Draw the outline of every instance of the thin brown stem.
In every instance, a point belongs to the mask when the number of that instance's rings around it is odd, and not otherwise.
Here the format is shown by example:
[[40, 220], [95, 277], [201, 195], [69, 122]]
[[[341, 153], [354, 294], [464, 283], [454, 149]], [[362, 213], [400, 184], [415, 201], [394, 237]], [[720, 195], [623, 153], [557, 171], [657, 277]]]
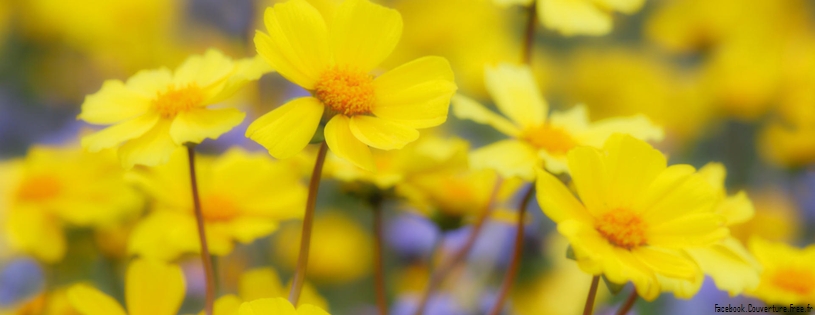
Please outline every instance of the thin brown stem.
[[290, 293], [289, 294], [289, 301], [296, 306], [299, 300], [306, 274], [308, 262], [315, 206], [323, 167], [328, 149], [327, 144], [323, 141], [320, 146], [311, 177], [310, 181], [306, 207], [303, 220], [299, 255]]
[[598, 276], [593, 276], [591, 286], [587, 298], [583, 313], [583, 315], [591, 315], [593, 311], [593, 307], [599, 283], [600, 277]]
[[[468, 254], [474, 245], [481, 231], [486, 220], [492, 212], [492, 207], [498, 191], [501, 185], [502, 180], [500, 177], [496, 182], [490, 197], [485, 207], [481, 212], [473, 226], [472, 230], [464, 244], [450, 259], [440, 265], [438, 269], [434, 271], [424, 292], [420, 299], [414, 315], [421, 315], [429, 302], [429, 298], [442, 283], [449, 274]], [[442, 249], [443, 244], [437, 246]]]
[[633, 306], [636, 301], [638, 297], [638, 294], [635, 288], [628, 297], [624, 303], [617, 312], [616, 315], [624, 315], [628, 313]]
[[533, 1], [532, 5], [528, 8], [528, 18], [526, 28], [525, 27], [524, 40], [522, 54], [522, 60], [524, 64], [531, 65], [532, 52], [534, 44], [535, 28], [537, 8], [537, 1]]
[[215, 297], [215, 291], [214, 272], [206, 238], [204, 219], [198, 189], [195, 166], [195, 152], [193, 143], [187, 145], [189, 161], [189, 168], [193, 201], [198, 231], [198, 235], [201, 247], [201, 258], [203, 266], [206, 283], [205, 306], [205, 311], [206, 315], [212, 315]]
[[375, 239], [375, 262], [374, 260], [375, 270], [374, 276], [376, 291], [376, 299], [378, 311], [380, 315], [387, 315], [387, 302], [386, 295], [385, 272], [383, 262], [383, 226], [382, 201], [380, 197], [375, 197], [376, 199], [372, 201], [373, 211], [373, 224]]
[[535, 187], [533, 183], [529, 187], [523, 198], [518, 210], [518, 214], [515, 238], [514, 251], [512, 259], [510, 263], [509, 269], [506, 274], [500, 290], [497, 297], [496, 301], [491, 310], [488, 314], [492, 315], [496, 315], [500, 313], [513, 284], [518, 272], [522, 256], [524, 239], [524, 226], [526, 209], [534, 193]]

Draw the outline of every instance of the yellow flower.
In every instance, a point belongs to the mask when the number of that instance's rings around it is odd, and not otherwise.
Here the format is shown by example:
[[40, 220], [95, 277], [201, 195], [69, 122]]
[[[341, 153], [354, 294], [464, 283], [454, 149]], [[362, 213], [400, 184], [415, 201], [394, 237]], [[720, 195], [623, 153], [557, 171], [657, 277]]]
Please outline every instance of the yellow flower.
[[[758, 139], [760, 152], [763, 157], [774, 164], [786, 167], [798, 167], [805, 166], [815, 161], [815, 106], [807, 102], [802, 102], [792, 105], [787, 105], [779, 108], [780, 114], [778, 118], [771, 121], [764, 127]], [[805, 94], [811, 95], [812, 91], [807, 87]]]
[[568, 154], [569, 167], [580, 201], [555, 177], [539, 169], [537, 183], [537, 199], [545, 214], [557, 223], [558, 231], [569, 239], [579, 266], [583, 271], [595, 275], [603, 274], [613, 283], [633, 282], [639, 295], [650, 302], [661, 292], [657, 276], [692, 280], [702, 276], [696, 263], [684, 255], [683, 248], [710, 245], [726, 237], [728, 232], [721, 215], [714, 212], [715, 192], [705, 178], [695, 173], [695, 169], [688, 165], [675, 165], [668, 167], [665, 156], [645, 142], [626, 135], [615, 134], [605, 144], [602, 150], [589, 147], [578, 147]]
[[578, 105], [568, 111], [548, 114], [548, 105], [538, 92], [537, 86], [528, 67], [501, 64], [486, 69], [485, 82], [499, 110], [508, 117], [511, 121], [488, 110], [476, 102], [461, 95], [456, 95], [453, 100], [454, 114], [458, 117], [489, 125], [512, 138], [494, 143], [476, 150], [471, 154], [471, 162], [474, 169], [489, 168], [497, 169], [503, 177], [517, 176], [528, 181], [534, 180], [534, 168], [543, 166], [552, 173], [562, 173], [567, 171], [566, 155], [572, 148], [582, 145], [600, 147], [611, 134], [616, 132], [627, 133], [639, 139], [654, 140], [661, 140], [663, 136], [662, 129], [653, 125], [647, 118], [641, 115], [629, 118], [617, 118], [589, 123], [588, 114], [584, 106]]
[[[210, 252], [214, 255], [224, 256], [231, 252], [235, 241], [248, 244], [258, 238], [268, 235], [277, 229], [278, 221], [301, 217], [307, 190], [300, 180], [299, 174], [291, 169], [287, 164], [273, 160], [265, 154], [251, 154], [239, 149], [231, 149], [218, 158], [203, 156], [196, 159], [199, 193]], [[157, 259], [172, 260], [184, 253], [198, 253], [200, 249], [188, 175], [186, 150], [176, 150], [168, 164], [148, 169], [136, 169], [131, 176], [154, 200], [153, 212], [134, 228], [129, 245], [129, 252]]]
[[296, 310], [288, 300], [279, 297], [277, 298], [268, 298], [260, 299], [249, 302], [244, 302], [240, 307], [238, 315], [259, 315], [264, 314], [287, 315], [331, 315], [324, 310], [316, 306], [306, 304], [300, 305]]
[[233, 61], [216, 50], [209, 50], [202, 56], [196, 55], [189, 58], [172, 73], [166, 68], [142, 71], [125, 81], [109, 80], [105, 82], [99, 92], [86, 97], [79, 118], [93, 124], [114, 125], [81, 139], [83, 146], [93, 152], [121, 145], [117, 151], [123, 166], [129, 168], [136, 164], [151, 166], [165, 163], [176, 148], [186, 143], [199, 143], [206, 138], [215, 139], [241, 122], [246, 115], [235, 108], [209, 108], [209, 106], [222, 101], [233, 94], [243, 85], [268, 71], [268, 66], [258, 58]]
[[582, 35], [603, 35], [609, 33], [612, 29], [612, 20], [614, 13], [618, 12], [626, 14], [632, 14], [640, 10], [646, 0], [493, 0], [496, 4], [504, 6], [514, 4], [531, 5], [533, 1], [537, 1], [537, 15], [544, 27], [558, 31], [565, 36]]
[[[697, 263], [703, 272], [711, 277], [719, 289], [727, 291], [731, 296], [740, 295], [743, 291], [755, 288], [759, 282], [759, 273], [760, 267], [758, 263], [737, 238], [730, 236], [717, 243], [704, 247], [691, 247], [685, 249], [686, 253]], [[714, 189], [716, 194], [716, 203], [714, 212], [721, 214], [725, 220], [725, 225], [729, 227], [748, 221], [753, 216], [754, 210], [752, 203], [743, 190], [732, 196], [727, 196], [724, 183], [726, 174], [724, 166], [719, 163], [709, 163], [698, 171], [711, 185]], [[703, 278], [697, 278], [695, 282], [661, 277], [660, 281], [665, 291], [672, 291], [678, 298], [690, 298], [698, 292], [703, 282]]]
[[134, 215], [141, 209], [143, 202], [142, 197], [124, 181], [124, 175], [116, 160], [115, 154], [109, 150], [96, 153], [88, 153], [78, 147], [54, 147], [36, 146], [31, 148], [25, 158], [0, 164], [3, 176], [0, 182], [0, 208], [4, 212], [4, 230], [11, 248], [30, 254], [47, 263], [54, 263], [62, 260], [67, 246], [62, 227], [96, 227], [112, 224]]
[[181, 268], [175, 265], [144, 259], [138, 259], [130, 263], [125, 277], [125, 298], [127, 311], [114, 299], [88, 284], [77, 284], [68, 289], [68, 297], [72, 305], [83, 315], [176, 315], [184, 299], [185, 289], [185, 281]]
[[46, 315], [77, 315], [79, 314], [71, 304], [68, 298], [66, 288], [60, 288], [41, 293], [30, 299], [17, 305], [10, 307], [0, 306], [0, 315], [31, 315], [35, 314]]
[[745, 293], [758, 298], [769, 304], [807, 304], [815, 300], [815, 265], [811, 262], [815, 261], [815, 245], [810, 245], [802, 249], [795, 248], [784, 243], [778, 243], [767, 241], [759, 237], [753, 237], [749, 245], [750, 249], [763, 268], [759, 285], [754, 289]]
[[304, 0], [292, 0], [266, 10], [265, 20], [268, 33], [257, 32], [255, 42], [259, 53], [286, 79], [312, 92], [313, 96], [297, 98], [262, 116], [249, 126], [246, 135], [268, 149], [270, 154], [277, 158], [288, 158], [301, 151], [310, 141], [324, 116], [329, 119], [324, 128], [325, 141], [334, 153], [364, 169], [375, 170], [370, 147], [385, 150], [399, 149], [418, 138], [419, 132], [415, 129], [436, 126], [446, 121], [449, 100], [456, 89], [450, 65], [444, 58], [434, 57], [420, 58], [396, 68], [375, 78], [371, 73], [391, 52], [398, 42], [402, 28], [402, 20], [398, 12], [363, 0], [347, 0], [340, 5], [328, 24], [318, 11]]
[[807, 221], [803, 215], [802, 210], [797, 207], [792, 196], [778, 188], [771, 188], [751, 193], [751, 198], [754, 204], [755, 212], [752, 218], [739, 225], [731, 226], [731, 234], [742, 242], [747, 243], [752, 237], [757, 236], [769, 241], [780, 242], [793, 242], [801, 237]]
[[[287, 297], [291, 283], [284, 287], [277, 272], [271, 268], [259, 268], [244, 272], [240, 277], [238, 291], [238, 295], [229, 294], [221, 297], [216, 300], [214, 306], [214, 315], [232, 315], [237, 313], [242, 303], [259, 299], [278, 297]], [[308, 304], [316, 306], [322, 309], [328, 309], [327, 301], [320, 295], [315, 288], [308, 283], [305, 283], [302, 295], [298, 303], [299, 305]]]

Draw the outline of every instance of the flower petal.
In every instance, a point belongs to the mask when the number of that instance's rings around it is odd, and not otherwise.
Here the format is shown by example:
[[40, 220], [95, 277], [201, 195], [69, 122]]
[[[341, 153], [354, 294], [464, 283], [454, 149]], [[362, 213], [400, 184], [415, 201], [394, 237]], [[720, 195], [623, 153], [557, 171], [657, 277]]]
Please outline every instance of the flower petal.
[[688, 214], [701, 212], [712, 211], [716, 197], [713, 189], [703, 177], [693, 173], [693, 168], [687, 165], [673, 165], [665, 169], [635, 201], [633, 207], [642, 213], [643, 219], [652, 224], [657, 224], [670, 221]]
[[679, 248], [691, 246], [707, 246], [712, 244], [721, 240], [729, 235], [729, 230], [724, 227], [724, 218], [720, 215], [712, 213], [691, 213], [682, 216], [669, 222], [658, 224], [650, 225], [646, 233], [646, 241], [651, 245], [667, 248]]
[[543, 123], [548, 112], [548, 105], [541, 95], [531, 71], [528, 66], [518, 66], [507, 64], [500, 64], [494, 67], [485, 67], [485, 84], [489, 93], [493, 98], [499, 110], [523, 129], [537, 126]]
[[216, 91], [211, 91], [211, 95], [205, 102], [205, 104], [217, 104], [232, 96], [237, 92], [245, 85], [251, 81], [258, 80], [262, 75], [273, 71], [271, 65], [259, 54], [252, 58], [246, 58], [235, 61], [235, 67], [234, 71], [221, 86], [218, 87]]
[[662, 128], [653, 124], [648, 118], [642, 115], [622, 118], [612, 118], [606, 119], [592, 123], [585, 132], [579, 133], [575, 136], [577, 141], [584, 144], [598, 147], [604, 143], [612, 134], [619, 133], [629, 135], [637, 139], [649, 141], [661, 141], [664, 137], [664, 133]]
[[539, 0], [538, 11], [542, 24], [548, 28], [557, 30], [561, 33], [567, 36], [578, 35], [602, 35], [611, 31], [612, 27], [612, 19], [610, 15], [604, 11], [592, 1], [556, 0]]
[[78, 118], [93, 124], [111, 124], [134, 118], [145, 113], [151, 106], [150, 99], [137, 92], [128, 89], [125, 84], [118, 80], [109, 80], [104, 82], [100, 90], [94, 94], [88, 95], [82, 105], [82, 110]]
[[594, 220], [584, 207], [575, 197], [561, 181], [548, 172], [538, 169], [537, 171], [536, 190], [536, 194], [538, 202], [543, 212], [553, 221], [557, 223], [567, 220], [575, 220], [585, 222], [593, 222]]
[[287, 293], [284, 289], [278, 274], [273, 268], [259, 268], [244, 272], [240, 277], [239, 286], [239, 295], [249, 301], [271, 296], [280, 296]]
[[694, 280], [703, 276], [697, 265], [692, 260], [687, 257], [683, 256], [678, 252], [671, 252], [667, 250], [646, 246], [641, 246], [630, 250], [634, 257], [657, 273], [673, 278], [678, 278], [688, 280]]
[[93, 134], [83, 137], [81, 141], [83, 147], [92, 152], [97, 152], [103, 149], [116, 146], [124, 142], [143, 135], [153, 128], [160, 119], [159, 115], [151, 113], [108, 127]]
[[198, 108], [194, 108], [180, 113], [174, 119], [170, 128], [170, 134], [175, 143], [183, 144], [186, 143], [201, 143], [205, 138], [216, 139], [222, 135], [241, 123], [245, 117], [245, 113], [233, 108], [214, 109]]
[[126, 280], [126, 304], [130, 315], [176, 315], [184, 299], [185, 289], [185, 281], [181, 268], [176, 265], [142, 259], [137, 259], [131, 263], [127, 271]]
[[609, 205], [607, 204], [609, 187], [609, 180], [606, 168], [599, 150], [591, 147], [579, 147], [571, 150], [568, 154], [569, 168], [573, 182], [576, 188], [581, 201], [589, 212], [596, 215], [604, 212], [609, 209]]
[[214, 84], [220, 83], [227, 78], [229, 74], [233, 72], [234, 66], [231, 59], [218, 50], [214, 49], [208, 49], [204, 55], [194, 55], [186, 59], [175, 71], [173, 81], [175, 85], [180, 87], [194, 84], [203, 89], [207, 88]]
[[760, 278], [759, 275], [760, 265], [747, 251], [739, 241], [731, 237], [718, 244], [709, 247], [697, 248], [690, 248], [686, 250], [691, 257], [697, 262], [704, 272], [712, 278], [719, 289], [726, 291], [732, 296], [740, 294], [746, 290], [753, 290], [759, 283]]
[[330, 315], [329, 313], [322, 309], [316, 306], [308, 304], [301, 304], [297, 309], [297, 314], [300, 315]]
[[125, 84], [127, 88], [142, 95], [144, 98], [152, 99], [157, 96], [158, 93], [163, 92], [171, 86], [172, 82], [172, 74], [170, 70], [164, 67], [151, 70], [143, 70], [130, 77]]
[[264, 146], [273, 157], [280, 159], [286, 159], [302, 151], [312, 138], [318, 126], [324, 110], [323, 104], [314, 97], [304, 97], [292, 100], [255, 120], [247, 129], [246, 136]]
[[641, 195], [651, 184], [667, 167], [667, 159], [661, 152], [655, 149], [645, 142], [626, 135], [616, 134], [605, 142], [604, 149], [607, 153], [605, 161], [609, 178], [609, 188], [607, 201], [612, 208], [631, 208], [636, 197]]
[[61, 261], [65, 254], [67, 246], [63, 230], [60, 221], [54, 216], [40, 209], [29, 206], [18, 206], [7, 212], [6, 217], [5, 227], [9, 243], [12, 247], [23, 251], [30, 254], [47, 263], [55, 263]]
[[245, 244], [250, 243], [259, 238], [269, 235], [277, 229], [278, 225], [276, 222], [270, 219], [266, 219], [249, 217], [241, 217], [233, 219], [229, 223], [229, 229], [233, 238], [238, 241]]
[[111, 297], [103, 293], [94, 287], [84, 284], [73, 285], [67, 292], [68, 298], [72, 306], [80, 313], [84, 315], [127, 315], [119, 303]]
[[283, 298], [278, 297], [276, 298], [265, 298], [243, 303], [240, 308], [238, 314], [241, 315], [266, 315], [270, 314], [281, 315], [298, 315], [298, 314], [293, 305]]
[[171, 120], [161, 119], [146, 133], [137, 138], [131, 139], [119, 148], [118, 153], [123, 166], [128, 169], [137, 164], [148, 166], [154, 166], [165, 163], [169, 160], [170, 155], [180, 146], [173, 141], [170, 135]]
[[327, 28], [324, 19], [316, 9], [304, 0], [293, 0], [283, 3], [279, 3], [265, 11], [264, 19], [269, 35], [257, 31], [254, 41], [259, 52], [271, 65], [277, 71], [285, 78], [309, 90], [313, 90], [314, 86], [322, 72], [328, 67], [330, 60]]
[[327, 124], [324, 131], [325, 135], [325, 140], [329, 148], [338, 156], [365, 170], [374, 171], [376, 170], [372, 154], [369, 147], [354, 136], [350, 129], [350, 119], [343, 115], [335, 115]]
[[452, 70], [448, 61], [441, 57], [430, 56], [417, 59], [402, 65], [374, 79], [376, 103], [371, 111], [377, 116], [415, 128], [424, 128], [436, 126], [446, 121], [449, 107], [450, 99], [457, 89]]
[[340, 66], [350, 66], [364, 72], [369, 72], [379, 65], [392, 51], [400, 39], [403, 25], [401, 15], [395, 10], [372, 3], [367, 0], [348, 0], [342, 2], [335, 13], [330, 30], [331, 47], [335, 63]]
[[[549, 122], [553, 127], [557, 127], [569, 131], [570, 134], [578, 134], [589, 128], [589, 117], [587, 109], [584, 104], [579, 104], [563, 111], [553, 111], [549, 116]], [[602, 142], [590, 145], [601, 148], [605, 141], [604, 138]]]
[[509, 136], [515, 137], [520, 135], [521, 131], [509, 121], [503, 117], [489, 110], [481, 104], [470, 98], [464, 96], [460, 94], [457, 94], [452, 97], [452, 102], [453, 114], [460, 119], [468, 119], [481, 124], [487, 124], [499, 131]]
[[380, 118], [362, 115], [358, 115], [351, 118], [349, 126], [351, 131], [355, 137], [364, 143], [372, 147], [384, 150], [400, 149], [408, 143], [415, 141], [419, 136], [419, 132], [415, 129]]
[[534, 149], [527, 144], [521, 141], [513, 139], [508, 139], [493, 143], [475, 150], [470, 155], [470, 162], [473, 169], [495, 169], [501, 176], [509, 178], [517, 176], [527, 181], [533, 181], [535, 176], [534, 168], [542, 166]]

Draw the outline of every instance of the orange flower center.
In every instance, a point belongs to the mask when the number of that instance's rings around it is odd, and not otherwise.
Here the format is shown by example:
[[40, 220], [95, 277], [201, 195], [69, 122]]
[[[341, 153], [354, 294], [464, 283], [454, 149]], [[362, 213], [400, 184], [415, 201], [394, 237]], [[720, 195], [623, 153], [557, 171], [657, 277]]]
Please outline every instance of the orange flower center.
[[26, 178], [22, 183], [18, 189], [17, 194], [18, 199], [22, 201], [43, 201], [52, 199], [59, 195], [63, 188], [61, 181], [56, 176], [45, 174], [41, 175], [38, 175]]
[[815, 291], [815, 273], [809, 270], [793, 267], [788, 267], [775, 271], [771, 277], [771, 282], [776, 286], [784, 290], [798, 294], [798, 295], [809, 296], [811, 292]]
[[215, 222], [229, 221], [238, 216], [241, 212], [237, 205], [231, 199], [218, 194], [211, 194], [201, 199], [203, 200], [201, 205], [203, 216], [206, 221]]
[[561, 128], [552, 126], [545, 123], [538, 126], [526, 129], [523, 134], [522, 138], [537, 148], [545, 150], [550, 153], [559, 155], [566, 154], [569, 150], [578, 145], [571, 135]]
[[325, 105], [335, 112], [350, 116], [371, 113], [374, 101], [374, 93], [373, 76], [369, 74], [346, 67], [333, 67], [322, 73], [318, 81], [315, 86], [315, 93], [317, 98]]
[[203, 90], [193, 83], [182, 88], [177, 88], [174, 86], [170, 86], [166, 91], [158, 93], [156, 98], [153, 100], [153, 104], [161, 116], [165, 118], [174, 118], [178, 113], [187, 111], [202, 104], [204, 100], [204, 95]]
[[612, 245], [630, 250], [635, 247], [645, 245], [646, 243], [645, 233], [646, 227], [643, 221], [638, 215], [627, 209], [616, 209], [603, 214], [596, 222], [595, 229]]

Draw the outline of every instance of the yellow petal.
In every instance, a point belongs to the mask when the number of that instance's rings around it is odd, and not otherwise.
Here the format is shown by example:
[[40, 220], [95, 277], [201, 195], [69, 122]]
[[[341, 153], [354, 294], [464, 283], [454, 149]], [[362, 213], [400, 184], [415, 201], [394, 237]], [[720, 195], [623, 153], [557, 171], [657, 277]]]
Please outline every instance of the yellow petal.
[[307, 145], [314, 135], [323, 113], [324, 107], [320, 101], [312, 97], [305, 97], [292, 100], [255, 120], [247, 129], [246, 136], [264, 146], [273, 157], [280, 159], [285, 159], [293, 156], [301, 151]]
[[719, 289], [726, 291], [732, 296], [740, 294], [746, 290], [751, 290], [758, 286], [760, 280], [759, 275], [760, 266], [739, 241], [734, 238], [727, 238], [722, 242], [712, 246], [700, 248], [691, 248], [687, 249], [688, 254], [698, 263], [704, 272], [712, 278]]
[[[183, 249], [174, 244], [169, 236], [174, 231], [180, 229], [186, 231], [195, 232], [194, 220], [189, 220], [185, 214], [172, 211], [154, 211], [139, 222], [134, 228], [128, 241], [128, 253], [151, 259], [166, 261], [174, 260], [183, 253]], [[197, 239], [196, 233], [188, 237]]]
[[138, 72], [127, 80], [125, 85], [132, 91], [139, 93], [144, 97], [148, 99], [152, 99], [156, 97], [158, 93], [163, 92], [169, 88], [172, 84], [172, 74], [169, 69], [163, 67], [155, 70], [143, 70]]
[[701, 272], [695, 263], [687, 257], [682, 256], [680, 252], [672, 252], [667, 250], [646, 246], [640, 246], [630, 252], [639, 260], [657, 273], [674, 278], [679, 278], [687, 280], [694, 280], [702, 277]]
[[330, 30], [331, 47], [335, 63], [340, 66], [350, 66], [364, 72], [369, 72], [379, 65], [392, 51], [398, 42], [402, 32], [402, 22], [401, 15], [395, 10], [371, 3], [367, 0], [348, 0], [341, 3], [333, 18]]
[[[243, 302], [243, 300], [237, 296], [230, 294], [218, 298], [214, 303], [213, 308], [213, 315], [237, 315], [240, 306]], [[204, 310], [198, 314], [201, 315], [205, 315]]]
[[82, 105], [82, 110], [78, 118], [93, 124], [111, 124], [134, 118], [143, 114], [151, 107], [150, 99], [140, 94], [129, 89], [120, 80], [109, 80], [104, 82], [100, 90], [96, 93], [87, 96]]
[[44, 262], [53, 263], [61, 261], [65, 255], [66, 249], [66, 242], [62, 227], [57, 217], [37, 208], [21, 206], [12, 209], [7, 215], [5, 225], [9, 243], [12, 247], [33, 255]]
[[247, 271], [241, 275], [239, 283], [239, 292], [241, 296], [247, 300], [254, 300], [264, 298], [281, 296], [287, 294], [283, 287], [278, 274], [271, 268], [260, 268]]
[[194, 84], [203, 89], [205, 89], [215, 84], [223, 82], [234, 70], [234, 66], [232, 60], [221, 52], [215, 49], [208, 49], [204, 55], [194, 55], [188, 58], [176, 69], [173, 81], [177, 87], [183, 87], [192, 84]]
[[144, 115], [135, 118], [109, 127], [95, 133], [81, 138], [82, 146], [92, 152], [97, 152], [103, 149], [114, 147], [124, 142], [143, 135], [153, 128], [160, 119], [159, 115], [153, 113]]
[[175, 142], [180, 144], [189, 143], [201, 143], [205, 138], [216, 139], [222, 135], [241, 123], [245, 117], [245, 113], [233, 108], [214, 109], [194, 108], [193, 109], [179, 113], [173, 121], [170, 130], [170, 134]]
[[349, 126], [350, 122], [349, 118], [343, 115], [335, 115], [327, 124], [324, 131], [325, 135], [325, 140], [330, 149], [338, 156], [365, 170], [374, 171], [376, 170], [370, 148], [365, 144], [357, 139], [352, 133]]
[[[570, 134], [577, 135], [589, 128], [589, 117], [587, 109], [584, 104], [578, 104], [564, 111], [554, 111], [549, 116], [549, 123], [554, 127], [562, 128], [564, 130], [570, 131]], [[589, 144], [592, 146], [597, 147], [602, 147], [606, 139], [605, 138], [602, 142]]]
[[234, 219], [229, 222], [229, 227], [231, 234], [236, 240], [245, 244], [250, 243], [259, 238], [269, 235], [277, 229], [278, 225], [275, 221], [269, 219], [249, 217], [243, 217]]
[[143, 259], [137, 259], [132, 262], [128, 268], [126, 278], [126, 303], [130, 315], [176, 315], [184, 298], [185, 290], [185, 283], [183, 274], [180, 268], [176, 265]]
[[612, 135], [616, 133], [625, 134], [629, 135], [637, 139], [651, 141], [661, 141], [664, 137], [664, 133], [661, 127], [655, 125], [646, 117], [642, 115], [623, 118], [611, 118], [595, 122], [590, 125], [587, 130], [576, 134], [575, 137], [578, 142], [597, 147], [603, 144]]
[[457, 89], [452, 70], [448, 61], [441, 57], [430, 56], [414, 60], [389, 71], [374, 80], [376, 103], [371, 111], [377, 116], [415, 128], [424, 128], [436, 126], [446, 121], [450, 99]]
[[485, 84], [488, 91], [493, 98], [499, 110], [523, 129], [537, 126], [543, 123], [548, 112], [548, 105], [541, 95], [531, 71], [528, 66], [516, 66], [508, 64], [500, 64], [494, 67], [485, 67]]
[[362, 115], [357, 115], [350, 119], [349, 127], [353, 135], [359, 140], [372, 147], [385, 150], [401, 149], [405, 145], [416, 140], [419, 136], [419, 132], [415, 129], [380, 118]]
[[679, 248], [691, 246], [705, 246], [710, 245], [721, 240], [729, 235], [729, 230], [724, 227], [724, 218], [717, 214], [711, 213], [693, 213], [689, 214], [685, 214], [678, 218], [665, 223], [650, 225], [646, 233], [646, 240], [651, 245], [669, 248]]
[[258, 53], [266, 59], [277, 72], [287, 79], [309, 90], [313, 90], [315, 84], [323, 71], [327, 69], [330, 60], [327, 28], [324, 19], [317, 10], [304, 0], [292, 0], [284, 3], [278, 3], [272, 8], [267, 9], [264, 16], [265, 24], [269, 34], [257, 32], [254, 40]]
[[609, 182], [606, 167], [603, 162], [600, 151], [590, 147], [579, 147], [572, 150], [568, 153], [569, 168], [575, 186], [582, 202], [590, 213], [595, 214], [602, 213], [608, 209], [607, 200], [608, 200]]
[[308, 304], [301, 304], [297, 309], [297, 314], [300, 315], [330, 315], [329, 313], [322, 309], [316, 306]]
[[95, 288], [85, 284], [73, 285], [67, 292], [68, 298], [72, 306], [80, 313], [84, 315], [127, 315], [119, 303], [109, 296], [103, 293]]
[[593, 222], [594, 220], [584, 207], [575, 197], [561, 181], [549, 173], [539, 169], [537, 170], [536, 193], [538, 202], [543, 212], [553, 221], [557, 223], [567, 220], [575, 220], [585, 222]]
[[539, 0], [538, 11], [538, 15], [541, 19], [542, 24], [548, 28], [557, 30], [561, 33], [567, 36], [578, 35], [602, 35], [611, 31], [612, 25], [611, 15], [605, 12], [592, 1], [580, 0]]
[[609, 139], [603, 147], [607, 154], [605, 160], [609, 178], [608, 205], [613, 208], [631, 208], [636, 197], [641, 195], [667, 167], [667, 159], [663, 154], [645, 142], [626, 135], [617, 134]]
[[725, 224], [729, 226], [747, 222], [754, 216], [755, 210], [752, 202], [744, 191], [740, 191], [735, 195], [727, 198], [718, 204], [716, 211], [725, 217], [726, 222]]
[[726, 172], [726, 170], [723, 164], [716, 162], [709, 162], [698, 170], [698, 174], [708, 181], [708, 182], [715, 190], [719, 191], [724, 195]]
[[528, 181], [534, 180], [535, 175], [534, 168], [541, 166], [534, 148], [521, 141], [513, 139], [509, 139], [493, 143], [475, 150], [470, 155], [470, 162], [473, 168], [478, 170], [483, 169], [495, 169], [502, 177], [511, 178], [516, 176]]
[[151, 130], [137, 138], [131, 139], [119, 148], [118, 154], [123, 166], [128, 169], [137, 164], [148, 166], [154, 166], [168, 162], [170, 156], [180, 145], [175, 143], [170, 135], [171, 120], [160, 119]]
[[470, 98], [464, 96], [460, 94], [457, 94], [452, 97], [453, 114], [460, 119], [468, 119], [483, 124], [487, 124], [499, 131], [509, 136], [515, 137], [520, 135], [521, 131], [509, 121], [503, 117], [494, 113], [486, 108], [481, 104]]
[[262, 75], [273, 71], [270, 64], [264, 60], [262, 56], [258, 55], [252, 58], [245, 58], [234, 62], [234, 71], [222, 85], [220, 85], [210, 98], [205, 101], [206, 104], [216, 104], [232, 96], [237, 92], [245, 85], [251, 81], [258, 80]]
[[639, 196], [640, 200], [635, 201], [635, 208], [642, 212], [643, 219], [651, 224], [657, 224], [670, 221], [688, 214], [712, 211], [716, 197], [712, 188], [702, 177], [696, 174], [686, 174], [693, 167], [678, 165], [672, 165], [656, 178], [651, 185], [643, 194]]
[[298, 314], [294, 307], [285, 299], [279, 297], [275, 298], [265, 298], [243, 303], [239, 310], [239, 315], [267, 315], [271, 314], [280, 315], [298, 315]]

